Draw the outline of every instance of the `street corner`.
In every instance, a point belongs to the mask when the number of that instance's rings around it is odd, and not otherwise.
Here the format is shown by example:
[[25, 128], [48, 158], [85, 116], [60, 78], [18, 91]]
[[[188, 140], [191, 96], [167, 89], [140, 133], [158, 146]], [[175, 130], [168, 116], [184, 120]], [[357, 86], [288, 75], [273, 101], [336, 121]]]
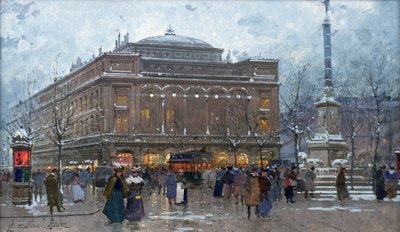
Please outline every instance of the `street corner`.
[[[1, 209], [0, 214], [0, 218], [16, 218], [45, 217], [49, 217], [51, 216], [49, 207], [46, 201], [39, 202], [35, 202], [35, 201], [30, 204], [17, 205], [13, 205], [12, 202], [6, 202], [8, 201], [0, 203]], [[71, 216], [88, 215], [92, 215], [99, 212], [99, 208], [96, 202], [92, 201], [87, 201], [78, 203], [70, 202], [64, 202], [62, 212], [58, 212], [56, 207], [53, 208], [54, 212], [53, 216]]]

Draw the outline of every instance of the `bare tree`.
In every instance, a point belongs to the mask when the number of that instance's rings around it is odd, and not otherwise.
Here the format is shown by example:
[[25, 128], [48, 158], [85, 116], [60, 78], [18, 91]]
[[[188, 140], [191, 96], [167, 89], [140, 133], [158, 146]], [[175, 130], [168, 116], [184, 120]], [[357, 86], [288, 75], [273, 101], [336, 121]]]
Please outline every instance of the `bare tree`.
[[[227, 106], [222, 111], [220, 115], [216, 118], [214, 126], [216, 127], [215, 130], [216, 131], [224, 137], [224, 139], [228, 141], [232, 150], [234, 151], [234, 165], [237, 166], [237, 154], [239, 147], [239, 145], [242, 141], [243, 133], [240, 129], [240, 125], [238, 123], [239, 119], [237, 114], [237, 110], [235, 108]], [[228, 124], [230, 121], [232, 125]]]
[[398, 76], [399, 70], [398, 66], [392, 64], [393, 59], [384, 52], [385, 45], [381, 44], [378, 44], [370, 51], [368, 56], [362, 56], [365, 58], [358, 58], [351, 61], [351, 67], [358, 76], [361, 81], [358, 84], [360, 97], [362, 97], [372, 104], [369, 108], [369, 125], [371, 125], [371, 132], [373, 144], [373, 186], [374, 184], [375, 175], [377, 168], [377, 164], [380, 160], [379, 147], [381, 144], [381, 133], [384, 115], [383, 105], [382, 105], [385, 100], [393, 96], [393, 94], [397, 94], [395, 88], [399, 88], [394, 84], [400, 80]]
[[[36, 116], [36, 110], [38, 109], [38, 105], [33, 97], [34, 91], [37, 88], [35, 79], [33, 80], [35, 74], [34, 70], [27, 74], [26, 80], [24, 83], [23, 89], [22, 91], [24, 94], [23, 98], [28, 100], [18, 100], [17, 104], [11, 109], [11, 114], [7, 115], [6, 118], [2, 118], [1, 126], [0, 127], [4, 131], [10, 136], [16, 131], [20, 130], [22, 128], [25, 130], [29, 140], [33, 143], [44, 140], [40, 130], [41, 130], [41, 126]], [[18, 99], [16, 95], [14, 99]]]
[[[279, 119], [279, 112], [273, 111], [269, 109], [263, 109], [262, 112], [258, 109], [253, 109], [249, 106], [252, 99], [251, 97], [239, 98], [237, 97], [234, 110], [230, 111], [236, 121], [237, 121], [237, 126], [233, 126], [240, 130], [236, 134], [236, 136], [232, 137], [231, 143], [233, 147], [240, 139], [237, 135], [244, 135], [247, 128], [247, 134], [251, 136], [252, 140], [253, 138], [257, 144], [262, 170], [264, 167], [264, 158], [262, 154], [263, 149], [267, 144], [276, 142], [278, 139], [280, 131], [274, 127], [270, 125], [271, 121], [261, 121], [262, 115], [269, 119]], [[238, 125], [245, 125], [246, 128], [240, 128]]]
[[288, 73], [286, 74], [281, 87], [280, 98], [284, 107], [283, 111], [286, 113], [286, 117], [283, 117], [283, 127], [289, 129], [293, 135], [294, 139], [294, 153], [297, 167], [299, 166], [298, 153], [298, 139], [304, 131], [309, 125], [305, 125], [304, 122], [309, 121], [300, 116], [306, 112], [310, 112], [312, 105], [307, 103], [313, 102], [314, 95], [317, 91], [319, 84], [314, 82], [313, 84], [309, 78], [311, 68], [311, 64], [306, 62], [299, 62], [299, 64], [292, 64], [289, 69]]
[[43, 119], [42, 124], [45, 125], [45, 132], [50, 140], [56, 145], [58, 149], [57, 160], [57, 165], [59, 169], [59, 179], [58, 183], [59, 195], [59, 201], [62, 205], [62, 153], [64, 145], [66, 144], [68, 140], [73, 134], [73, 129], [74, 121], [78, 119], [75, 114], [75, 109], [71, 103], [71, 99], [66, 95], [66, 93], [58, 83], [59, 79], [59, 75], [57, 71], [57, 64], [60, 54], [58, 54], [53, 71], [52, 76], [55, 82], [49, 86], [51, 99], [45, 112], [42, 112], [41, 118]]
[[351, 171], [350, 169], [351, 177], [350, 181], [351, 183], [351, 188], [354, 189], [354, 184], [353, 180], [354, 172], [354, 160], [356, 157], [355, 145], [355, 141], [359, 132], [359, 131], [363, 129], [368, 120], [367, 113], [360, 105], [362, 101], [362, 99], [353, 96], [354, 92], [352, 88], [354, 85], [344, 84], [340, 90], [340, 91], [345, 98], [341, 99], [343, 103], [341, 107], [342, 129], [346, 137], [350, 138], [351, 144]]

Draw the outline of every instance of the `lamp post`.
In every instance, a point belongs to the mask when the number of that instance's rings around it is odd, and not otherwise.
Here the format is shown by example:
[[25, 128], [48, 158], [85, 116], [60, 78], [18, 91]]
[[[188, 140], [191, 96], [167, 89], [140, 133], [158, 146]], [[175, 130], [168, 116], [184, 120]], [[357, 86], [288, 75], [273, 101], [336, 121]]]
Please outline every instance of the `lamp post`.
[[376, 137], [376, 143], [374, 151], [374, 155], [373, 172], [373, 177], [372, 181], [374, 192], [375, 190], [375, 178], [377, 169], [378, 153], [378, 148], [380, 141], [380, 131], [379, 114], [377, 117], [378, 121], [376, 125], [376, 131], [375, 129]]
[[292, 132], [294, 135], [294, 144], [295, 156], [296, 164], [297, 168], [299, 168], [298, 153], [298, 136], [304, 133], [304, 131], [300, 130], [299, 131], [298, 125], [294, 125], [294, 124], [288, 128], [292, 131]]
[[355, 139], [357, 135], [355, 131], [354, 125], [352, 125], [352, 128], [353, 132], [351, 138], [352, 149], [351, 162], [351, 188], [353, 191], [354, 187], [353, 181], [354, 169], [354, 163], [355, 149], [354, 145], [355, 141]]
[[237, 138], [228, 138], [232, 145], [234, 150], [234, 165], [237, 166], [237, 154], [238, 146], [241, 142], [241, 140]]

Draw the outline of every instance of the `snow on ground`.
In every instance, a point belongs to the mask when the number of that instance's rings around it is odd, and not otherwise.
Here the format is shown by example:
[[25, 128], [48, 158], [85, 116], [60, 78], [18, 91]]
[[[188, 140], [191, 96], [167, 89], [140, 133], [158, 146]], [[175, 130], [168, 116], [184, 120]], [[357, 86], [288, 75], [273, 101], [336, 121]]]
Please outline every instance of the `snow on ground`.
[[345, 207], [337, 206], [333, 206], [331, 207], [312, 207], [308, 208], [308, 210], [312, 210], [329, 211], [336, 211], [341, 210], [341, 211], [358, 212], [367, 211], [371, 212], [372, 211], [376, 211], [373, 209], [364, 209], [353, 207]]
[[164, 212], [159, 215], [161, 216], [149, 216], [150, 219], [154, 219], [173, 220], [181, 220], [194, 221], [205, 220], [207, 217], [204, 215], [198, 215], [194, 214], [190, 211], [182, 212], [184, 211], [176, 211], [172, 212]]

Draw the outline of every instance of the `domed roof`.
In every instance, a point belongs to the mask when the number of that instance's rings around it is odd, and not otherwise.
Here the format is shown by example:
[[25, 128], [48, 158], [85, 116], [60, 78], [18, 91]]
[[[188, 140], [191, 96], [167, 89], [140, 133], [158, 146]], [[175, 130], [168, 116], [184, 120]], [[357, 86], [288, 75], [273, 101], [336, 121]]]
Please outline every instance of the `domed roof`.
[[137, 44], [144, 44], [161, 45], [182, 46], [188, 47], [209, 48], [213, 48], [211, 45], [201, 40], [189, 37], [176, 35], [170, 27], [164, 35], [149, 37], [143, 39], [137, 42]]

